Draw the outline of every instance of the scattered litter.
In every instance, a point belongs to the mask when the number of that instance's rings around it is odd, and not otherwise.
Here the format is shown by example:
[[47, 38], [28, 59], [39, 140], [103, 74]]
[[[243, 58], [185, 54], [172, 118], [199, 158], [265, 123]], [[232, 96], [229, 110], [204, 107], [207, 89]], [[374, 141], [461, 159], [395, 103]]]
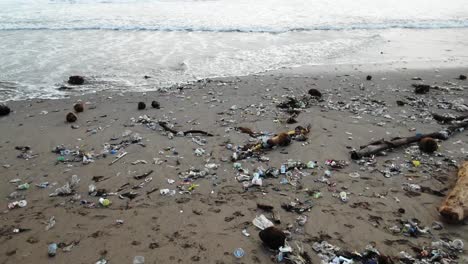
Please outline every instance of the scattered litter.
[[45, 229], [47, 231], [51, 229], [55, 226], [56, 222], [55, 217], [53, 216], [47, 221]]
[[238, 248], [234, 250], [233, 255], [237, 258], [239, 259], [243, 257], [245, 254], [244, 250], [242, 248]]
[[100, 197], [102, 198], [99, 198], [99, 202], [102, 206], [107, 207], [111, 204], [111, 201], [108, 199], [104, 198]]
[[252, 221], [253, 225], [262, 230], [264, 230], [266, 228], [274, 226], [273, 222], [272, 222], [269, 220], [262, 214], [262, 215], [255, 217], [256, 218]]
[[57, 245], [56, 243], [51, 243], [53, 244], [49, 244], [48, 247], [48, 256], [50, 257], [54, 257], [56, 255], [58, 246]]
[[201, 148], [197, 148], [194, 152], [195, 155], [197, 156], [201, 156], [205, 154], [205, 150]]
[[176, 192], [175, 190], [165, 189], [161, 189], [160, 192], [161, 195], [166, 196], [166, 195], [173, 196], [177, 193]]
[[8, 204], [8, 209], [22, 208], [26, 207], [28, 203], [27, 202], [26, 200], [21, 200], [19, 201], [15, 201]]
[[109, 165], [111, 165], [118, 161], [128, 154], [127, 152], [125, 152], [121, 153], [118, 157], [117, 155], [117, 158], [112, 161]]
[[145, 160], [137, 160], [131, 163], [132, 165], [143, 164], [147, 164], [147, 161]]

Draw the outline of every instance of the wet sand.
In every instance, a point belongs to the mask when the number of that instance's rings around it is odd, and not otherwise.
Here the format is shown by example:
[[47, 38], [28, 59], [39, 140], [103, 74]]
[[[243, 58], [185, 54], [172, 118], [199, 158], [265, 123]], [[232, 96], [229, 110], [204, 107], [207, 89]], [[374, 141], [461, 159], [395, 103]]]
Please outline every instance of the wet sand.
[[[0, 119], [0, 187], [1, 201], [0, 263], [94, 263], [103, 257], [111, 263], [131, 263], [134, 256], [143, 255], [148, 263], [271, 263], [272, 252], [262, 247], [257, 228], [251, 224], [256, 215], [263, 214], [272, 220], [271, 214], [257, 208], [256, 203], [272, 204], [282, 217], [278, 228], [291, 231], [291, 244], [301, 242], [315, 264], [321, 262], [311, 246], [314, 241], [327, 241], [350, 251], [361, 251], [371, 242], [385, 255], [396, 256], [403, 250], [414, 255], [410, 245], [424, 246], [441, 238], [468, 240], [467, 225], [445, 225], [442, 230], [431, 230], [432, 236], [409, 237], [389, 230], [403, 220], [417, 218], [424, 227], [442, 220], [437, 211], [444, 197], [425, 192], [411, 195], [401, 187], [406, 183], [413, 183], [446, 194], [456, 181], [457, 165], [468, 158], [468, 133], [462, 132], [443, 142], [436, 154], [421, 154], [415, 145], [398, 149], [376, 158], [375, 166], [361, 165], [350, 159], [349, 151], [374, 140], [439, 131], [443, 126], [432, 119], [430, 113], [461, 115], [467, 111], [455, 111], [454, 101], [466, 106], [468, 81], [457, 80], [458, 75], [468, 73], [468, 68], [411, 70], [400, 68], [347, 65], [332, 67], [313, 67], [307, 71], [277, 71], [260, 75], [206, 80], [162, 91], [145, 93], [102, 93], [59, 100], [31, 100], [8, 103], [14, 112]], [[264, 152], [270, 160], [265, 162], [251, 159], [239, 161], [251, 174], [258, 167], [279, 167], [289, 159], [318, 162], [318, 168], [302, 170], [306, 173], [297, 186], [279, 183], [282, 177], [263, 179], [263, 187], [253, 187], [245, 190], [235, 178], [238, 172], [229, 159], [232, 154], [225, 144], [243, 145], [249, 142], [249, 136], [233, 129], [240, 126], [275, 133], [292, 129], [297, 125], [311, 124], [311, 131], [306, 142], [292, 141], [291, 145]], [[127, 155], [112, 165], [115, 155], [110, 154], [86, 165], [79, 162], [57, 162], [58, 155], [50, 151], [59, 145], [97, 154], [103, 151], [103, 143], [118, 143], [127, 129], [140, 135], [144, 144], [131, 144], [125, 148]], [[288, 115], [275, 106], [288, 95], [301, 95], [314, 87], [323, 93], [323, 100], [312, 104], [298, 115], [296, 124], [285, 124]], [[213, 133], [213, 137], [200, 136], [206, 140], [204, 147], [194, 143], [191, 136], [169, 138], [158, 125], [155, 130], [134, 121], [143, 115], [173, 124], [176, 130], [198, 129]], [[139, 195], [132, 200], [114, 195], [108, 196], [112, 203], [107, 209], [98, 205], [98, 197], [88, 195], [88, 185], [93, 184], [113, 194], [126, 183], [135, 186], [145, 181], [133, 178], [151, 170], [153, 179], [137, 190], [129, 188], [119, 193], [134, 191]], [[188, 187], [179, 176], [192, 168], [203, 169], [209, 163], [220, 164], [204, 177], [192, 181], [197, 185], [191, 193], [177, 193], [173, 196], [162, 196], [158, 189], [176, 190], [177, 185]], [[298, 214], [282, 210], [281, 205], [295, 200], [312, 202], [307, 223], [300, 227], [296, 221]], [[7, 210], [8, 197], [19, 183], [31, 182], [29, 190], [18, 191], [28, 202], [27, 207]], [[67, 182], [74, 174], [81, 179], [75, 190], [81, 197], [49, 197], [50, 193]], [[65, 120], [65, 116], [79, 99], [85, 103], [85, 111], [78, 114], [75, 130]], [[54, 242], [66, 246], [76, 242], [69, 253], [59, 249], [54, 259], [47, 256], [47, 245]], [[432, 89], [425, 95], [413, 94], [412, 83], [423, 83], [445, 87], [439, 90]], [[324, 162], [329, 159], [349, 161], [349, 166], [333, 171]], [[30, 146], [34, 158], [27, 160], [16, 156], [22, 153], [14, 146]], [[402, 171], [386, 179], [382, 172], [392, 164], [400, 166]], [[327, 169], [331, 170], [330, 185], [319, 181]], [[245, 251], [245, 256], [236, 261], [232, 252], [239, 247]], [[56, 225], [47, 232], [45, 222], [54, 215]], [[349, 201], [344, 203], [337, 196], [342, 190], [348, 193]], [[151, 100], [159, 101], [162, 109], [151, 109]], [[137, 110], [138, 101], [146, 102], [147, 110]], [[203, 148], [206, 152], [201, 156], [193, 155], [196, 148]], [[50, 186], [44, 189], [34, 186], [42, 182], [49, 182]], [[321, 199], [309, 195], [313, 190], [321, 192]], [[13, 228], [25, 228], [31, 230], [15, 234]], [[103, 175], [105, 180], [96, 183], [91, 179]], [[467, 263], [466, 254], [460, 255], [459, 263]], [[396, 100], [401, 100], [410, 104], [397, 107]], [[245, 228], [252, 235], [248, 238], [241, 233]], [[360, 178], [349, 177], [352, 172], [359, 172]], [[138, 160], [145, 160], [147, 164], [131, 164]], [[422, 163], [417, 167], [411, 164], [414, 159]], [[9, 182], [17, 178], [22, 181], [13, 184]], [[366, 81], [366, 75], [372, 75], [372, 80]], [[170, 185], [167, 179], [176, 180]], [[417, 76], [423, 80], [411, 80]]]

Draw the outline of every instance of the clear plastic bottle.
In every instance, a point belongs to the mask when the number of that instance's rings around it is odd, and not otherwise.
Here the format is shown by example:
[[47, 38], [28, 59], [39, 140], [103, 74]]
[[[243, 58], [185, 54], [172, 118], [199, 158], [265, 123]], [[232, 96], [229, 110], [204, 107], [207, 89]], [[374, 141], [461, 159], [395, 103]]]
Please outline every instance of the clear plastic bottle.
[[51, 243], [53, 244], [49, 244], [48, 247], [48, 256], [50, 257], [54, 257], [56, 255], [57, 249], [58, 247], [56, 243]]
[[145, 259], [144, 256], [135, 256], [133, 262], [133, 264], [143, 264], [145, 263]]

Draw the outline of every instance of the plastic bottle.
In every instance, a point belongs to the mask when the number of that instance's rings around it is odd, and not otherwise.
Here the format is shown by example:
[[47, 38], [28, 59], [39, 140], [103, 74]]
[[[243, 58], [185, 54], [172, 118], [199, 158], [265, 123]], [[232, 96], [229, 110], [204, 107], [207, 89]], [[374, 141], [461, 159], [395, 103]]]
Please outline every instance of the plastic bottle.
[[316, 164], [314, 161], [309, 161], [307, 164], [307, 168], [311, 169], [315, 168]]
[[37, 187], [42, 188], [47, 188], [49, 186], [49, 182], [42, 182], [38, 184], [36, 184]]
[[27, 183], [23, 183], [25, 184], [22, 184], [18, 186], [17, 187], [18, 190], [25, 190], [29, 189], [30, 185]]
[[57, 251], [57, 247], [58, 247], [56, 243], [51, 243], [53, 244], [49, 244], [48, 249], [48, 255], [49, 257], [53, 257], [55, 256]]
[[144, 264], [145, 262], [145, 258], [142, 256], [135, 256], [133, 262], [133, 264]]
[[280, 169], [280, 173], [283, 174], [287, 173], [286, 172], [286, 168], [287, 170], [286, 165], [282, 164], [284, 165], [281, 165]]
[[340, 192], [340, 197], [341, 201], [346, 203], [348, 200], [347, 193], [343, 191], [344, 192]]

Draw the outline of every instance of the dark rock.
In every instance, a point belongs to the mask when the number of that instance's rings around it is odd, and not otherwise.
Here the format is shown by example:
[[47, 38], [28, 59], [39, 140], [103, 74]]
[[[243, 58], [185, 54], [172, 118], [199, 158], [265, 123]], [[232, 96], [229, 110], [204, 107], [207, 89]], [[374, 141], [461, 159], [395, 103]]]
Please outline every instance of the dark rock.
[[432, 153], [438, 149], [438, 145], [436, 141], [432, 138], [428, 137], [425, 137], [419, 141], [419, 149], [423, 152], [428, 153]]
[[70, 76], [68, 82], [69, 84], [74, 85], [80, 85], [84, 84], [84, 77], [80, 76], [76, 75], [78, 76]]
[[396, 101], [396, 102], [398, 106], [403, 106], [407, 104], [406, 102], [399, 100]]
[[66, 116], [66, 121], [70, 123], [76, 122], [77, 120], [77, 116], [73, 113], [69, 112]]
[[74, 110], [78, 113], [83, 112], [84, 110], [84, 105], [81, 101], [80, 103], [76, 103], [74, 106]]
[[8, 115], [11, 111], [11, 109], [7, 106], [3, 104], [0, 104], [0, 116], [4, 116]]
[[308, 91], [309, 95], [314, 96], [312, 97], [317, 97], [321, 98], [322, 96], [321, 92], [316, 89], [313, 88]]
[[273, 210], [275, 208], [272, 205], [266, 204], [257, 203], [257, 208], [264, 210], [269, 212]]
[[259, 232], [259, 236], [263, 243], [271, 249], [276, 250], [285, 245], [286, 234], [282, 231], [275, 227], [269, 227]]
[[428, 93], [431, 87], [430, 85], [424, 84], [413, 84], [412, 86], [415, 88], [414, 91], [417, 94], [424, 94]]
[[152, 101], [151, 106], [156, 109], [160, 109], [160, 103], [156, 101]]
[[371, 79], [372, 81], [372, 76], [370, 75], [369, 74], [366, 78], [366, 80], [370, 81]]
[[461, 80], [466, 80], [467, 78], [467, 76], [465, 75], [460, 75], [459, 78]]
[[143, 102], [139, 102], [138, 105], [138, 110], [144, 110], [146, 108], [146, 104]]
[[146, 75], [145, 74], [144, 79], [148, 79], [152, 77]]

